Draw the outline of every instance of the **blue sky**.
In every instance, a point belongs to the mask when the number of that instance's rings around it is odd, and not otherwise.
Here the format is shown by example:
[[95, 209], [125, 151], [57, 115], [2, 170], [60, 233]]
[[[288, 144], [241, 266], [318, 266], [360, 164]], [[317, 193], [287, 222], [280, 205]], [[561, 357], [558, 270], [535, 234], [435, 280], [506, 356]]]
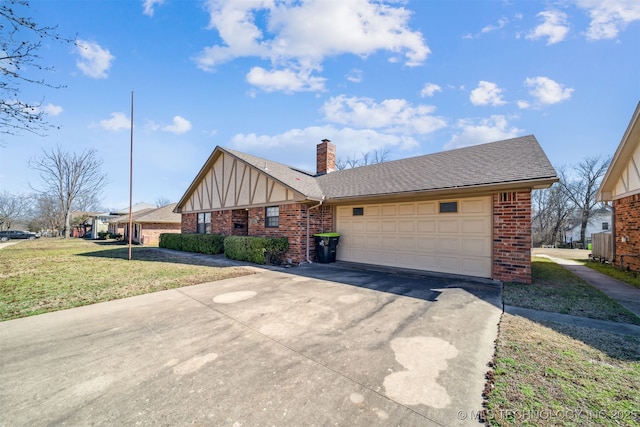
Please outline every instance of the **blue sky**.
[[38, 52], [42, 63], [56, 68], [43, 76], [49, 83], [67, 86], [61, 89], [22, 85], [20, 96], [27, 102], [42, 101], [49, 123], [61, 126], [44, 137], [26, 133], [3, 138], [0, 150], [0, 190], [23, 195], [39, 184], [39, 176], [28, 169], [28, 160], [58, 145], [70, 152], [96, 148], [110, 181], [101, 197], [105, 210], [128, 207], [131, 95], [134, 91], [134, 202], [178, 201], [217, 144], [313, 171], [316, 143], [327, 137], [337, 146], [337, 157], [346, 160], [374, 150], [386, 150], [392, 160], [534, 133], [555, 167], [574, 164], [586, 156], [613, 155], [640, 98], [640, 3], [636, 0], [570, 0], [548, 1], [421, 0], [405, 1], [341, 0], [231, 0], [209, 1], [165, 0], [57, 1], [31, 0], [31, 18], [42, 25], [57, 25], [60, 33], [77, 39], [77, 44], [44, 44]]

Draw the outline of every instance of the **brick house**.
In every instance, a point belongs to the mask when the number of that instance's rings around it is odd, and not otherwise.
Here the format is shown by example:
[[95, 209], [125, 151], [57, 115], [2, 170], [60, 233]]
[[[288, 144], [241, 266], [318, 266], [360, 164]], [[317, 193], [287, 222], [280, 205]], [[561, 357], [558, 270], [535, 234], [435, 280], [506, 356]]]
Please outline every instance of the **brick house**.
[[337, 260], [490, 278], [505, 281], [531, 282], [531, 189], [548, 187], [558, 180], [556, 172], [533, 135], [339, 171], [335, 171], [336, 147], [326, 139], [317, 146], [317, 173], [310, 173], [276, 162], [226, 148], [216, 147], [176, 206], [175, 212], [182, 214], [182, 233], [210, 233], [227, 235], [288, 236], [290, 248], [285, 257], [296, 263], [313, 261], [315, 256], [313, 233], [333, 231], [340, 233]]
[[[148, 208], [133, 212], [131, 221], [133, 229], [132, 242], [141, 245], [158, 245], [160, 234], [165, 233], [181, 233], [181, 215], [173, 212], [177, 204], [175, 203], [158, 208]], [[129, 214], [122, 216], [113, 222], [122, 230], [123, 239], [128, 241], [129, 231]]]
[[597, 200], [612, 202], [613, 208], [613, 256], [614, 264], [629, 270], [640, 271], [640, 102], [637, 107], [607, 170], [597, 194]]

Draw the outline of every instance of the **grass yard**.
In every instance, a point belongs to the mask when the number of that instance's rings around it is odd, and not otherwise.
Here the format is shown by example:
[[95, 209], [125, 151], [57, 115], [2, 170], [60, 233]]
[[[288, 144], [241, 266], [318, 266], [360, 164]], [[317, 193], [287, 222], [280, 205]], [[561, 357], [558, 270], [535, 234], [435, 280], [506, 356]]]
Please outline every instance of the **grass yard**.
[[[504, 313], [501, 320], [494, 361], [488, 387], [487, 424], [497, 426], [640, 426], [640, 338], [550, 322], [544, 324]], [[595, 318], [640, 324], [640, 320], [628, 311], [557, 264], [540, 258], [533, 258], [533, 285], [504, 284], [504, 304]]]
[[33, 315], [174, 288], [251, 274], [251, 270], [240, 267], [220, 267], [201, 259], [166, 253], [153, 248], [133, 246], [132, 251], [132, 260], [128, 261], [128, 246], [107, 241], [91, 241], [80, 239], [42, 239], [22, 242], [0, 249], [0, 321]]
[[503, 300], [504, 304], [520, 307], [592, 318], [640, 325], [640, 319], [596, 288], [591, 286], [563, 267], [545, 258], [533, 257], [532, 272], [533, 285], [528, 285], [509, 283], [504, 284]]

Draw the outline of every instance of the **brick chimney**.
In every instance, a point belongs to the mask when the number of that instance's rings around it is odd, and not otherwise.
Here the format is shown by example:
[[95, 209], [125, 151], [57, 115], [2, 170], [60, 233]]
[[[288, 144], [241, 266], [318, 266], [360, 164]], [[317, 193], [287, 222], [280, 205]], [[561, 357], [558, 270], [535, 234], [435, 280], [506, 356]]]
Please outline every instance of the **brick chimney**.
[[336, 149], [335, 145], [331, 143], [331, 141], [327, 139], [323, 139], [320, 144], [317, 145], [317, 166], [316, 175], [323, 175], [330, 172], [335, 171], [336, 155]]

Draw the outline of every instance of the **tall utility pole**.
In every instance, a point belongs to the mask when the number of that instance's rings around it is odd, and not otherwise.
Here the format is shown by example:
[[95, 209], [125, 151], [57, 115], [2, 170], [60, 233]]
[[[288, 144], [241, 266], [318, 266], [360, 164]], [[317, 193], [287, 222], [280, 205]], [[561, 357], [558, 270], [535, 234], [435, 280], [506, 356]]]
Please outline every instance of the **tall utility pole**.
[[133, 178], [133, 134], [134, 112], [134, 93], [132, 90], [131, 95], [131, 113], [130, 136], [130, 175], [129, 186], [130, 194], [129, 217], [129, 225], [128, 248], [128, 260], [132, 260], [132, 236], [133, 232], [132, 227], [132, 200]]

